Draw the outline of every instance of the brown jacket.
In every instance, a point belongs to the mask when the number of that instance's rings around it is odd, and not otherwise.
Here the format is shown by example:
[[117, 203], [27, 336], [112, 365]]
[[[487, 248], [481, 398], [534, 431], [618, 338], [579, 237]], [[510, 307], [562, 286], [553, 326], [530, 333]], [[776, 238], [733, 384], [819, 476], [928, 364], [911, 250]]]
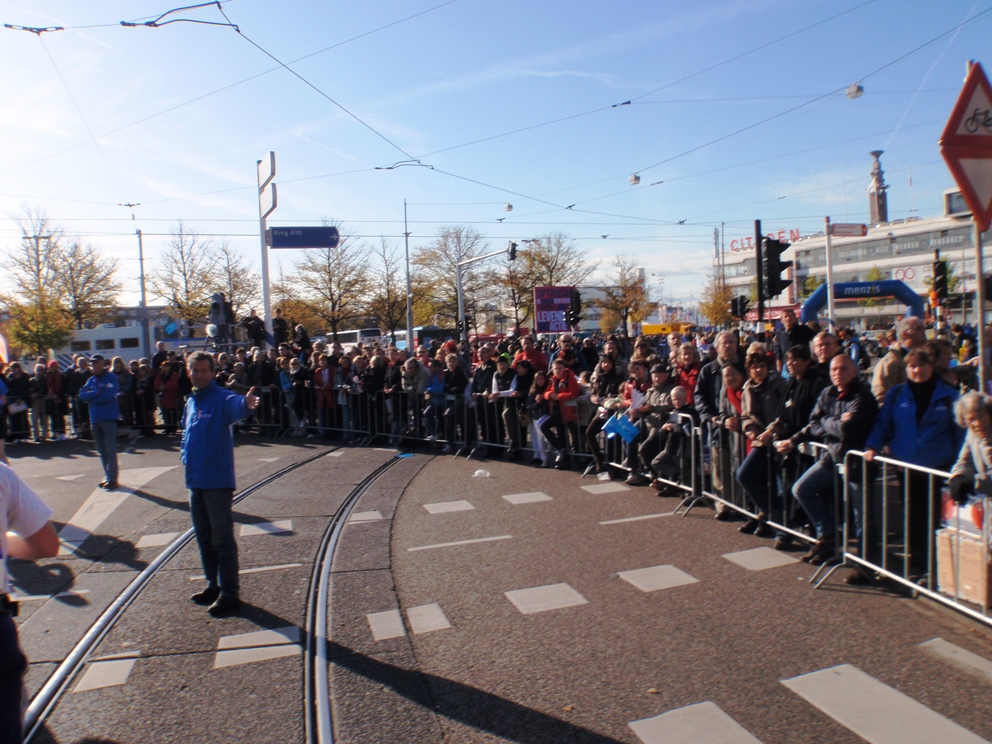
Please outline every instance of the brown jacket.
[[882, 404], [889, 389], [906, 381], [905, 365], [904, 361], [905, 351], [899, 346], [891, 346], [888, 352], [877, 364], [874, 370], [872, 379], [871, 390], [878, 403]]

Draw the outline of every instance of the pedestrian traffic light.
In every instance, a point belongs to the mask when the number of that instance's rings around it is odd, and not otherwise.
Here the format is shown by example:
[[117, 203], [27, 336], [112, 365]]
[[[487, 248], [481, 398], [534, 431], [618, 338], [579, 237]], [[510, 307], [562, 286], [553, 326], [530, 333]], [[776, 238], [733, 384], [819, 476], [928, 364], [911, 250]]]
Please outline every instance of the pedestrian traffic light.
[[764, 294], [766, 298], [774, 298], [792, 284], [792, 280], [782, 279], [781, 273], [794, 264], [790, 261], [781, 261], [781, 255], [791, 244], [766, 237], [763, 244], [764, 254], [763, 276], [764, 280]]
[[933, 263], [933, 284], [932, 288], [933, 292], [936, 296], [937, 304], [943, 304], [947, 298], [948, 291], [947, 262], [942, 260], [938, 260]]
[[508, 260], [512, 261], [516, 259], [517, 243], [509, 240], [507, 250], [508, 256]]

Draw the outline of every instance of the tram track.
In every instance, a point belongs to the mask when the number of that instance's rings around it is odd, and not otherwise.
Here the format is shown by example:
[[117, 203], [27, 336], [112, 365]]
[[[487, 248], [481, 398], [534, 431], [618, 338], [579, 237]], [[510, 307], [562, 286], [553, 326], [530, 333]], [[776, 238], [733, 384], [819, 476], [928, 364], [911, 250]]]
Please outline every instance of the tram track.
[[[165, 565], [193, 540], [194, 532], [191, 527], [172, 542], [126, 586], [111, 604], [106, 608], [72, 649], [32, 699], [25, 713], [24, 742], [30, 742], [42, 729], [45, 722], [68, 691], [73, 681], [86, 665], [92, 653], [123, 616], [127, 610]], [[325, 559], [328, 545], [336, 545], [336, 536], [358, 498], [395, 460], [391, 460], [378, 468], [352, 491], [332, 517], [318, 552], [319, 563], [315, 561], [314, 576]], [[339, 449], [335, 446], [281, 469], [262, 479], [235, 495], [233, 504], [238, 503], [289, 474], [326, 456]], [[308, 633], [307, 653], [317, 649]], [[313, 597], [309, 596], [307, 602], [308, 618]], [[327, 562], [329, 568], [333, 555], [332, 549]], [[311, 593], [318, 589], [311, 580]], [[324, 664], [324, 684], [326, 689], [326, 664]], [[306, 669], [314, 666], [307, 659]], [[313, 741], [331, 742], [327, 738]], [[311, 720], [308, 707], [306, 719]], [[324, 625], [326, 630], [326, 607]], [[327, 715], [329, 721], [329, 704]]]

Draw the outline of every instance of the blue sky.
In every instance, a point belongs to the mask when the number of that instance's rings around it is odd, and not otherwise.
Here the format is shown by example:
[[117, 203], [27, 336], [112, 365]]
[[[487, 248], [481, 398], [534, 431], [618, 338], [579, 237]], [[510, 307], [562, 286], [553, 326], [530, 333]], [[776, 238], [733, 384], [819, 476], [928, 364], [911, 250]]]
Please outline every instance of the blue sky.
[[[280, 205], [271, 224], [308, 224], [326, 217], [375, 242], [383, 235], [402, 245], [403, 199], [408, 200], [412, 246], [425, 243], [444, 225], [473, 225], [497, 247], [554, 230], [571, 235], [605, 270], [615, 253], [634, 255], [650, 274], [665, 274], [665, 299], [696, 298], [713, 256], [713, 229], [726, 222], [726, 240], [752, 233], [752, 219], [761, 218], [766, 231], [793, 228], [813, 234], [828, 214], [838, 221], [867, 220], [868, 150], [883, 149], [891, 218], [939, 213], [941, 192], [954, 184], [938, 153], [937, 140], [962, 84], [967, 59], [982, 61], [992, 35], [991, 0], [742, 0], [569, 2], [458, 0], [368, 0], [362, 3], [231, 0], [222, 9], [246, 37], [227, 27], [179, 22], [159, 28], [123, 28], [117, 22], [157, 16], [175, 6], [159, 2], [20, 2], [0, 2], [0, 22], [29, 26], [65, 26], [43, 36], [0, 28], [0, 215], [0, 245], [12, 246], [20, 233], [7, 216], [40, 207], [65, 228], [120, 259], [125, 279], [137, 276], [135, 227], [143, 230], [152, 260], [177, 220], [238, 247], [255, 262], [259, 254], [254, 162], [276, 151]], [[307, 56], [291, 68], [362, 122], [281, 68], [250, 42], [286, 63]], [[215, 6], [177, 16], [224, 23]], [[842, 89], [863, 80], [864, 97], [849, 101]], [[414, 157], [426, 165], [376, 170]], [[278, 260], [291, 271], [292, 253], [280, 252]], [[631, 172], [642, 176], [638, 187], [627, 184]]]

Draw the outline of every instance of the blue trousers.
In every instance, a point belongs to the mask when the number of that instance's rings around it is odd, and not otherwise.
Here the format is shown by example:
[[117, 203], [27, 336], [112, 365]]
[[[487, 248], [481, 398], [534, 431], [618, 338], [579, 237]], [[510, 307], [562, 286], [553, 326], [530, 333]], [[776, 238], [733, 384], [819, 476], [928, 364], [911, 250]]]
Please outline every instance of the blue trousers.
[[204, 572], [210, 588], [219, 588], [221, 596], [237, 597], [239, 593], [238, 555], [232, 513], [233, 489], [190, 489], [190, 512]]
[[91, 427], [95, 445], [100, 457], [107, 482], [117, 482], [118, 478], [117, 445], [117, 420], [107, 420], [105, 421], [92, 422]]
[[17, 628], [14, 619], [3, 613], [0, 617], [0, 744], [20, 744], [22, 740], [21, 718], [22, 688], [23, 675], [27, 667], [27, 661], [19, 646]]

